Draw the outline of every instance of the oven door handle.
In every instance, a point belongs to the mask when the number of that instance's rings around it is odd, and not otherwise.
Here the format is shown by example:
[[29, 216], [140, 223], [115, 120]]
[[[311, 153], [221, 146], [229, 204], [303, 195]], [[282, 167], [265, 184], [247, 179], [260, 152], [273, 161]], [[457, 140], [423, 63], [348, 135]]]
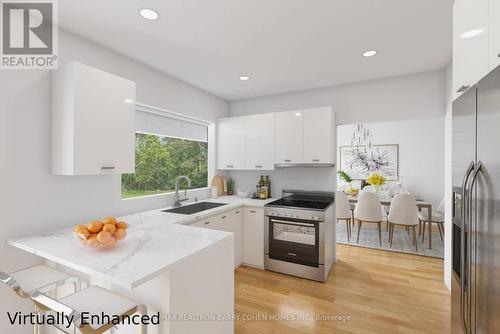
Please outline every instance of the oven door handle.
[[315, 227], [315, 224], [313, 223], [305, 223], [292, 221], [288, 221], [276, 219], [271, 218], [270, 221], [272, 222], [281, 223], [289, 225], [294, 225], [308, 227]]

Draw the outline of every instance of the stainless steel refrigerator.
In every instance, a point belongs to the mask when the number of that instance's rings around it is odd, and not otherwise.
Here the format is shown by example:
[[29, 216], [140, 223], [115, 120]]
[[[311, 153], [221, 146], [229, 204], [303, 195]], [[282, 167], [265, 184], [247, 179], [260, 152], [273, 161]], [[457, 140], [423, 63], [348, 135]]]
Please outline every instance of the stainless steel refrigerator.
[[491, 72], [475, 85], [471, 87], [453, 103], [453, 199], [452, 250], [452, 333], [479, 334], [500, 333], [500, 67]]

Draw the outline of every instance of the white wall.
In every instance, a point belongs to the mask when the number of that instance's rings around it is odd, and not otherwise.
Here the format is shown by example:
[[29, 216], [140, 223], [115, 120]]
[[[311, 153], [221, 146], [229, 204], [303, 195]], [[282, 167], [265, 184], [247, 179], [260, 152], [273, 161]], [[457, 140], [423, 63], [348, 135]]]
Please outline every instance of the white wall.
[[[388, 144], [399, 144], [399, 174], [402, 178], [404, 188], [416, 195], [422, 196], [427, 200], [431, 201], [435, 209], [439, 205], [443, 197], [444, 184], [443, 180], [444, 164], [444, 117], [420, 120], [374, 123], [365, 124], [373, 133], [373, 141], [375, 145]], [[337, 126], [337, 138], [338, 146], [349, 146], [352, 135], [355, 130], [356, 124], [349, 124]], [[337, 167], [340, 162], [338, 149], [337, 154]]]
[[445, 155], [444, 178], [445, 210], [445, 234], [444, 275], [444, 281], [449, 291], [451, 291], [451, 283], [452, 231], [452, 203], [453, 199], [452, 190], [452, 101], [454, 94], [453, 95], [452, 72], [452, 67], [450, 63], [446, 70], [446, 104], [445, 127]]
[[416, 74], [329, 87], [318, 89], [275, 95], [266, 97], [242, 100], [230, 103], [230, 112], [232, 116], [252, 114], [326, 106], [332, 106], [336, 113], [337, 124], [345, 124], [361, 122], [376, 122], [419, 119], [442, 117], [445, 111], [445, 78], [443, 70]]
[[[347, 124], [361, 122], [388, 122], [410, 120], [434, 119], [435, 123], [433, 128], [441, 126], [441, 132], [445, 131], [442, 119], [445, 111], [445, 82], [444, 71], [436, 71], [329, 87], [305, 91], [296, 92], [230, 102], [230, 116], [236, 116], [326, 106], [332, 106], [336, 114], [337, 124]], [[278, 196], [282, 188], [294, 188], [336, 191], [336, 168], [294, 169], [277, 170], [265, 174], [270, 175], [273, 185], [272, 191], [274, 196]], [[254, 190], [261, 172], [231, 171], [229, 175], [236, 179], [236, 187], [246, 190]], [[438, 192], [432, 192], [433, 199], [442, 196], [442, 189]], [[438, 169], [437, 174], [441, 173]]]
[[[0, 270], [9, 272], [37, 263], [38, 259], [6, 245], [5, 241], [9, 238], [87, 222], [93, 219], [110, 215], [117, 215], [157, 208], [171, 203], [171, 196], [167, 195], [149, 198], [130, 200], [121, 200], [121, 179], [119, 175], [71, 177], [53, 176], [49, 174], [49, 144], [50, 72], [38, 70], [10, 70], [0, 72], [0, 184], [2, 188], [0, 192], [1, 225], [0, 232]], [[217, 118], [227, 116], [228, 110], [227, 102], [180, 81], [83, 39], [61, 31], [59, 44], [61, 63], [76, 60], [119, 75], [137, 82], [137, 101], [146, 104], [212, 121]], [[27, 301], [20, 302], [3, 285], [0, 289], [0, 333], [32, 333], [31, 327], [20, 328], [7, 325], [6, 309], [18, 311], [17, 304], [21, 305], [26, 312], [32, 310]], [[101, 87], [104, 93], [107, 87]]]

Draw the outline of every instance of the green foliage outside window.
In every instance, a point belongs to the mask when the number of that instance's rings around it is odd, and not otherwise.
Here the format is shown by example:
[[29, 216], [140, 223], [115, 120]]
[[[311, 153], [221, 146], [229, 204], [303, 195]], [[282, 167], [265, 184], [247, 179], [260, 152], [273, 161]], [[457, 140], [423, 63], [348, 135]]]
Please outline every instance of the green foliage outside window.
[[173, 191], [176, 177], [180, 175], [186, 175], [191, 179], [192, 184], [191, 188], [201, 188], [207, 186], [208, 144], [204, 142], [138, 133], [136, 135], [136, 168], [134, 174], [122, 174], [122, 197], [125, 198], [141, 196]]

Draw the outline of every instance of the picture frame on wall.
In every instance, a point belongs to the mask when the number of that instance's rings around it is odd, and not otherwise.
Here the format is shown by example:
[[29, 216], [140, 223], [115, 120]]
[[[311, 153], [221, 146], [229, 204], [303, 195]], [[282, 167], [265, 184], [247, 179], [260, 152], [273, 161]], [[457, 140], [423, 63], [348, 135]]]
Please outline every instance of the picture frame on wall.
[[386, 177], [387, 181], [397, 181], [399, 177], [399, 144], [386, 144], [382, 145], [374, 145], [371, 151], [365, 146], [340, 146], [340, 169], [350, 175], [353, 180], [363, 180], [373, 173], [378, 173]]

